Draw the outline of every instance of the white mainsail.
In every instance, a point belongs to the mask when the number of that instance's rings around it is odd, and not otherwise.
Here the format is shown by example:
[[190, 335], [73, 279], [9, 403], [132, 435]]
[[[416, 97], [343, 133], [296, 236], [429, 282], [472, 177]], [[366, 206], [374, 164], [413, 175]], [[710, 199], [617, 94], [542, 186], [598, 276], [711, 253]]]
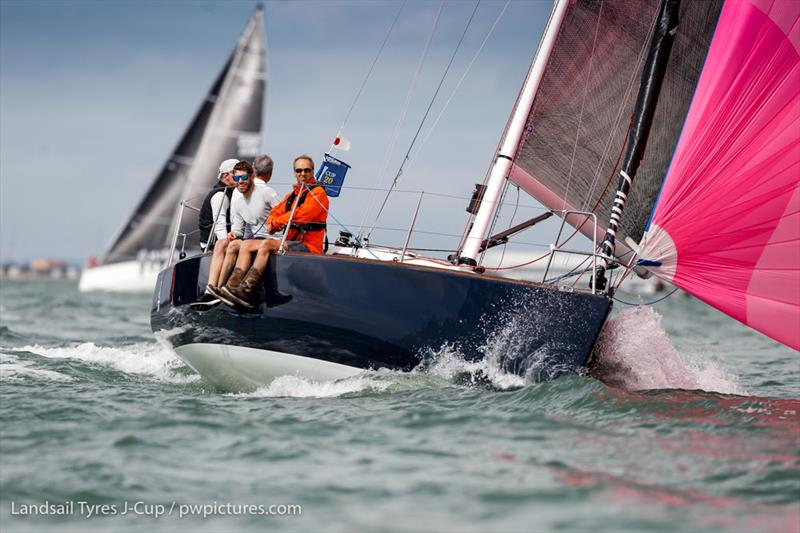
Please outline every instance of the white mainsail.
[[[81, 290], [151, 290], [155, 279], [148, 269], [138, 267], [142, 258], [155, 257], [169, 245], [179, 219], [178, 206], [181, 199], [198, 208], [204, 195], [214, 183], [220, 161], [231, 158], [251, 159], [257, 155], [261, 145], [263, 108], [267, 85], [266, 58], [267, 51], [262, 10], [260, 6], [254, 10], [232, 53], [201, 104], [192, 121], [135, 210], [113, 239], [103, 257], [101, 266], [86, 269], [81, 280]], [[195, 250], [198, 245], [198, 212], [187, 208], [180, 219], [180, 232], [187, 234], [186, 248]], [[108, 270], [108, 265], [132, 262], [129, 268]], [[147, 280], [133, 280], [139, 271], [148, 273]], [[131, 276], [119, 276], [130, 271]]]

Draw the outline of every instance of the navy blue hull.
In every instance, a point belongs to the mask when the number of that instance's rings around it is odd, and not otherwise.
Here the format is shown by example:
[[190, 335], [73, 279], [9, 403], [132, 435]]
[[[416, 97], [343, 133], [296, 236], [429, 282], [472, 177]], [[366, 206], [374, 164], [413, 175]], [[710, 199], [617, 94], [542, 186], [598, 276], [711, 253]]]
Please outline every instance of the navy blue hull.
[[177, 347], [195, 343], [231, 345], [291, 354], [366, 369], [386, 368], [407, 371], [419, 365], [427, 357], [448, 348], [473, 361], [493, 356], [504, 369], [537, 381], [575, 372], [585, 364], [612, 304], [608, 298], [584, 293], [560, 291], [554, 287], [499, 279], [490, 276], [335, 256], [289, 254], [270, 260], [273, 271], [264, 276], [266, 294], [272, 295], [258, 313], [240, 313], [222, 304], [207, 312], [196, 312], [188, 306], [204, 291], [210, 259], [209, 254], [183, 260], [161, 272], [156, 287], [151, 315], [152, 330]]

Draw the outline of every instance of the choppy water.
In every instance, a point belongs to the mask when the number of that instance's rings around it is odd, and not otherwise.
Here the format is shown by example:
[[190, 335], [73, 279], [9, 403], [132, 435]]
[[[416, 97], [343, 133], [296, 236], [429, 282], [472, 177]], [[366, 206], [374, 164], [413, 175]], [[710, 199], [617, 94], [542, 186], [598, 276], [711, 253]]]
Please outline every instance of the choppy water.
[[[215, 393], [153, 339], [148, 326], [149, 295], [79, 294], [74, 283], [2, 283], [0, 295], [0, 530], [230, 531], [235, 530], [388, 531], [693, 530], [798, 531], [800, 520], [800, 369], [798, 354], [740, 325], [695, 300], [676, 295], [651, 309], [619, 306], [603, 337], [601, 379], [576, 376], [521, 388], [517, 378], [483, 367], [495, 387], [453, 383], [453, 376], [471, 368], [445, 349], [426, 370], [408, 374], [380, 371], [333, 383], [313, 383], [289, 376], [251, 394]], [[303, 514], [263, 515], [258, 507], [243, 509], [244, 505], [301, 505]], [[68, 515], [21, 516], [22, 506], [47, 502]], [[89, 506], [106, 505], [107, 516], [88, 515]]]

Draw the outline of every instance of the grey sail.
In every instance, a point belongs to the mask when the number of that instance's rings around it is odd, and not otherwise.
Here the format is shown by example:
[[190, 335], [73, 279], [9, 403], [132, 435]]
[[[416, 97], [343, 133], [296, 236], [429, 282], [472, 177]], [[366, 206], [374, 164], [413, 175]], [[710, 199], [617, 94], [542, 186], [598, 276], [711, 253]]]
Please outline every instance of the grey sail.
[[[614, 198], [622, 151], [625, 146], [646, 53], [659, 3], [653, 0], [578, 0], [570, 3], [542, 81], [529, 113], [525, 132], [519, 146], [509, 178], [552, 210], [573, 209], [596, 212], [600, 226], [598, 240], [602, 237]], [[627, 235], [638, 242], [643, 233], [678, 141], [723, 4], [722, 0], [681, 2], [680, 20], [646, 152], [630, 195], [617, 239], [621, 244]], [[586, 218], [576, 217], [567, 221], [580, 226]], [[591, 236], [591, 223], [580, 228]]]
[[[198, 207], [204, 195], [215, 182], [219, 163], [226, 158], [251, 159], [257, 154], [261, 144], [262, 114], [267, 83], [266, 66], [266, 48], [262, 10], [257, 7], [251, 16], [234, 49], [200, 106], [188, 128], [166, 161], [145, 195], [106, 252], [103, 263], [113, 263], [135, 259], [141, 250], [161, 250], [168, 246], [176, 225], [179, 201], [186, 199], [189, 205]], [[187, 208], [181, 218], [181, 232], [187, 234], [187, 248], [196, 248], [198, 244], [198, 212]]]

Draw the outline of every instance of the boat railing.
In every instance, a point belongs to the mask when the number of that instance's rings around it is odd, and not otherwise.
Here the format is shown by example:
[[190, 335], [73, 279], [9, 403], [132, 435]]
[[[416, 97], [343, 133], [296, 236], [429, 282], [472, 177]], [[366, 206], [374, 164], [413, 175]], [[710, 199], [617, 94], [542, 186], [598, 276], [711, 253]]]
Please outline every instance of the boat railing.
[[[178, 252], [178, 258], [182, 259], [186, 257], [186, 248], [187, 238], [195, 234], [199, 234], [199, 228], [184, 232], [181, 231], [181, 226], [186, 209], [200, 213], [200, 208], [190, 203], [196, 201], [197, 197], [193, 197], [180, 201], [178, 208], [177, 220], [170, 247], [170, 251], [166, 267], [172, 266], [177, 250]], [[180, 250], [177, 249], [179, 239], [180, 241]]]
[[[596, 277], [597, 261], [602, 258], [597, 252], [597, 238], [598, 232], [597, 217], [595, 213], [591, 212], [572, 210], [563, 210], [553, 213], [560, 214], [561, 222], [555, 241], [550, 246], [550, 252], [545, 270], [543, 276], [542, 281], [547, 282], [549, 273], [554, 259], [557, 253], [584, 256], [591, 259], [592, 263], [592, 280]], [[561, 243], [561, 238], [569, 216], [585, 217], [583, 222], [577, 227], [581, 227], [588, 220], [592, 220], [592, 251], [588, 252], [584, 250], [562, 248], [579, 230], [575, 228], [574, 232]], [[590, 284], [592, 294], [596, 294], [594, 283]], [[583, 269], [581, 274], [587, 269]]]
[[[348, 186], [340, 198], [331, 198], [328, 213], [328, 238], [331, 245], [337, 244], [337, 234], [343, 233], [349, 236], [350, 246], [337, 248], [335, 253], [383, 260], [389, 257], [398, 263], [432, 254], [439, 254], [442, 263], [454, 266], [447, 262], [447, 256], [455, 253], [458, 243], [463, 237], [463, 217], [443, 217], [440, 213], [460, 213], [473, 200], [472, 196], [417, 189], [392, 189], [392, 209], [385, 212], [379, 220], [369, 216], [375, 213], [365, 206], [377, 207], [370, 200], [370, 195], [388, 192], [388, 188]], [[519, 217], [536, 215], [548, 210], [538, 205], [530, 205], [523, 202], [516, 206]], [[513, 246], [546, 249], [550, 242], [538, 243], [515, 240]], [[271, 181], [270, 186], [279, 190], [289, 186], [291, 182]]]
[[[419, 190], [394, 190], [396, 202], [393, 216], [383, 216], [381, 221], [370, 220], [358, 207], [368, 203], [364, 196], [387, 189], [360, 187], [349, 188], [345, 203], [340, 199], [331, 199], [332, 205], [328, 215], [328, 241], [337, 254], [349, 254], [360, 257], [399, 262], [431, 260], [433, 265], [458, 269], [447, 257], [455, 253], [457, 245], [464, 236], [460, 217], [442, 218], [441, 214], [462, 211], [472, 198], [466, 196]], [[493, 256], [482, 257], [478, 268], [501, 276], [546, 282], [556, 266], [555, 254], [586, 256], [591, 259], [593, 274], [597, 265], [596, 241], [592, 243], [592, 252], [565, 246], [573, 236], [563, 238], [567, 219], [582, 218], [594, 228], [593, 234], [597, 236], [597, 218], [593, 213], [574, 210], [555, 212], [562, 219], [555, 241], [533, 242], [538, 239], [514, 238], [508, 241], [501, 252]], [[167, 266], [186, 257], [188, 252], [198, 247], [190, 239], [199, 233], [199, 229], [180, 231], [187, 210], [199, 212], [198, 197], [183, 200], [179, 203]], [[512, 214], [509, 210], [497, 223], [498, 227], [512, 226], [515, 220], [537, 216], [551, 211], [540, 206], [519, 203]], [[350, 247], [338, 246], [337, 236], [340, 232], [354, 236]], [[270, 182], [271, 187], [281, 190], [290, 183]], [[206, 246], [207, 251], [213, 246], [214, 236], [212, 231]], [[544, 264], [546, 259], [545, 270], [529, 266], [534, 263]], [[353, 218], [339, 218], [336, 212], [340, 210]], [[588, 269], [577, 267], [582, 275]], [[409, 218], [402, 217], [403, 213], [412, 213]], [[501, 261], [494, 263], [501, 254]]]

